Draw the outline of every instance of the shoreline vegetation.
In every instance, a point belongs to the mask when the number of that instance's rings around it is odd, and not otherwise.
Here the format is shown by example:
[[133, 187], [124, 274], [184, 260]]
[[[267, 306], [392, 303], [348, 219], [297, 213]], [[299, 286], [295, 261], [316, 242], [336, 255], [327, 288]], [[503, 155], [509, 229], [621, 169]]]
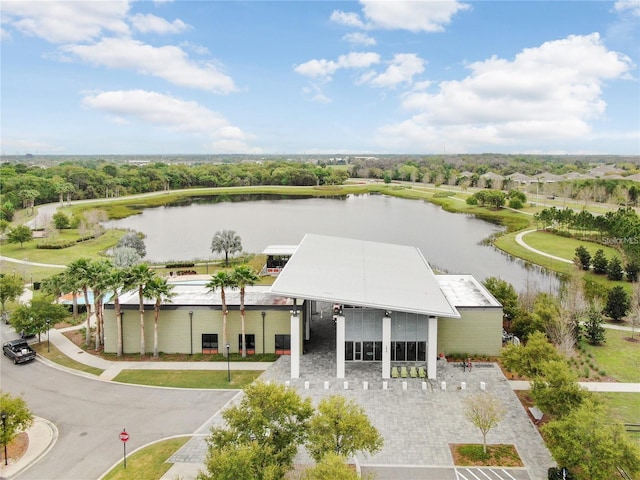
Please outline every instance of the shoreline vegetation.
[[[243, 195], [280, 195], [285, 198], [295, 196], [330, 197], [334, 196], [376, 194], [429, 202], [437, 205], [449, 212], [472, 215], [478, 218], [504, 227], [505, 231], [485, 240], [492, 245], [506, 254], [560, 275], [566, 275], [573, 266], [569, 263], [553, 262], [547, 257], [526, 249], [515, 241], [516, 234], [527, 229], [538, 229], [532, 216], [548, 206], [560, 208], [567, 203], [567, 199], [545, 200], [542, 207], [529, 199], [526, 206], [519, 210], [506, 208], [494, 209], [466, 203], [466, 199], [480, 189], [440, 186], [415, 182], [394, 182], [387, 184], [377, 181], [368, 181], [354, 179], [342, 185], [327, 185], [310, 187], [272, 186], [197, 188], [172, 191], [162, 191], [124, 197], [80, 201], [66, 206], [60, 206], [57, 210], [71, 216], [93, 209], [103, 210], [110, 221], [141, 213], [143, 209], [181, 202], [200, 197], [219, 197], [221, 202]], [[99, 256], [116, 243], [124, 231], [118, 232], [111, 229], [99, 236], [65, 249], [49, 250], [35, 247], [40, 239], [26, 243], [23, 247], [3, 242], [3, 256], [23, 261], [62, 266], [81, 256]], [[49, 267], [41, 267], [0, 261], [3, 271], [23, 274], [23, 278], [40, 281], [56, 271]], [[549, 234], [550, 239], [541, 251], [550, 253], [556, 252], [555, 241], [567, 241], [565, 237]], [[209, 265], [216, 265], [217, 261], [193, 259], [197, 270], [202, 269], [208, 271]], [[595, 282], [606, 286], [613, 283], [598, 275], [586, 273]], [[23, 222], [35, 217], [37, 213], [27, 216], [21, 215], [19, 220]], [[618, 208], [613, 205], [598, 205], [599, 211], [608, 206], [611, 211]], [[599, 244], [576, 240], [576, 244], [590, 244], [594, 247]], [[577, 201], [572, 208], [584, 208]], [[62, 231], [61, 236], [69, 236], [68, 231]]]

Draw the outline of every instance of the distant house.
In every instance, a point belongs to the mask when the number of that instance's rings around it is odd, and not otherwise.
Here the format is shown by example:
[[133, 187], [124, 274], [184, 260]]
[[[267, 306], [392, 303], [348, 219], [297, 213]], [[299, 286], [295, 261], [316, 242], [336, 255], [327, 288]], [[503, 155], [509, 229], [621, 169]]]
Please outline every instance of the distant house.
[[511, 174], [506, 177], [507, 178], [513, 183], [516, 184], [524, 185], [528, 185], [533, 182], [535, 182], [533, 178], [521, 173], [517, 172], [512, 174]]
[[547, 172], [543, 173], [535, 176], [535, 180], [540, 183], [553, 183], [560, 182], [564, 180], [565, 180], [564, 177]]
[[616, 167], [613, 165], [599, 165], [589, 171], [589, 174], [595, 177], [599, 178], [607, 175], [620, 174], [624, 173], [624, 170]]
[[567, 180], [583, 180], [594, 179], [595, 177], [591, 175], [582, 173], [574, 172], [569, 172], [571, 173], [564, 174], [563, 177]]
[[640, 173], [639, 173], [625, 177], [625, 180], [630, 180], [640, 182]]

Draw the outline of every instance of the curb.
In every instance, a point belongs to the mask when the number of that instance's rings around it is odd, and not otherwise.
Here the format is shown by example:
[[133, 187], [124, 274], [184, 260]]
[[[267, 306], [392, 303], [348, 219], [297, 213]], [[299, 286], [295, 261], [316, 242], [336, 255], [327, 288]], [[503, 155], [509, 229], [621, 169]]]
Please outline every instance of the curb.
[[58, 437], [58, 428], [51, 422], [43, 418], [35, 416], [34, 423], [31, 428], [26, 431], [29, 437], [29, 447], [23, 456], [16, 462], [7, 466], [2, 466], [3, 474], [0, 479], [4, 480], [8, 480], [23, 472], [39, 461], [42, 458], [51, 450], [57, 441]]

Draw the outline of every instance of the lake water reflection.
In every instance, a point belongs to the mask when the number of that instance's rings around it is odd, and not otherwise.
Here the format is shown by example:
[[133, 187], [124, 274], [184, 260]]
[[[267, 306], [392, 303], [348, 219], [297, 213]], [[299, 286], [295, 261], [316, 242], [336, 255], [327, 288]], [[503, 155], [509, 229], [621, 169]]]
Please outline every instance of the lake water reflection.
[[528, 284], [546, 290], [557, 287], [557, 280], [535, 268], [529, 268], [492, 247], [481, 244], [482, 240], [499, 231], [500, 227], [467, 215], [450, 213], [433, 204], [418, 200], [409, 200], [379, 195], [351, 195], [337, 198], [275, 198], [271, 196], [252, 197], [248, 200], [221, 202], [209, 198], [200, 199], [184, 204], [145, 209], [142, 214], [106, 223], [107, 227], [129, 228], [146, 234], [147, 260], [162, 262], [177, 260], [206, 259], [213, 258], [210, 248], [211, 240], [216, 231], [227, 229], [234, 230], [240, 235], [244, 251], [259, 253], [269, 244], [298, 244], [306, 233], [311, 233], [415, 246], [419, 248], [432, 267], [452, 273], [471, 273], [480, 281], [492, 275], [502, 278], [521, 291]]

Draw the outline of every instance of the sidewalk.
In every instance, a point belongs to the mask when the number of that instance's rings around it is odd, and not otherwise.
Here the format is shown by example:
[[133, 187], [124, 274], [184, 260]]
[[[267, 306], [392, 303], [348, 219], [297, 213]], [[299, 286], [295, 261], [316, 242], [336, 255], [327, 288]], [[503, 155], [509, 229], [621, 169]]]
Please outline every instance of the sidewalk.
[[24, 455], [14, 463], [10, 463], [6, 466], [2, 463], [0, 466], [0, 479], [4, 480], [12, 478], [28, 468], [49, 452], [56, 442], [58, 437], [58, 431], [55, 425], [51, 422], [45, 419], [35, 416], [33, 426], [27, 430], [29, 441], [28, 448]]

